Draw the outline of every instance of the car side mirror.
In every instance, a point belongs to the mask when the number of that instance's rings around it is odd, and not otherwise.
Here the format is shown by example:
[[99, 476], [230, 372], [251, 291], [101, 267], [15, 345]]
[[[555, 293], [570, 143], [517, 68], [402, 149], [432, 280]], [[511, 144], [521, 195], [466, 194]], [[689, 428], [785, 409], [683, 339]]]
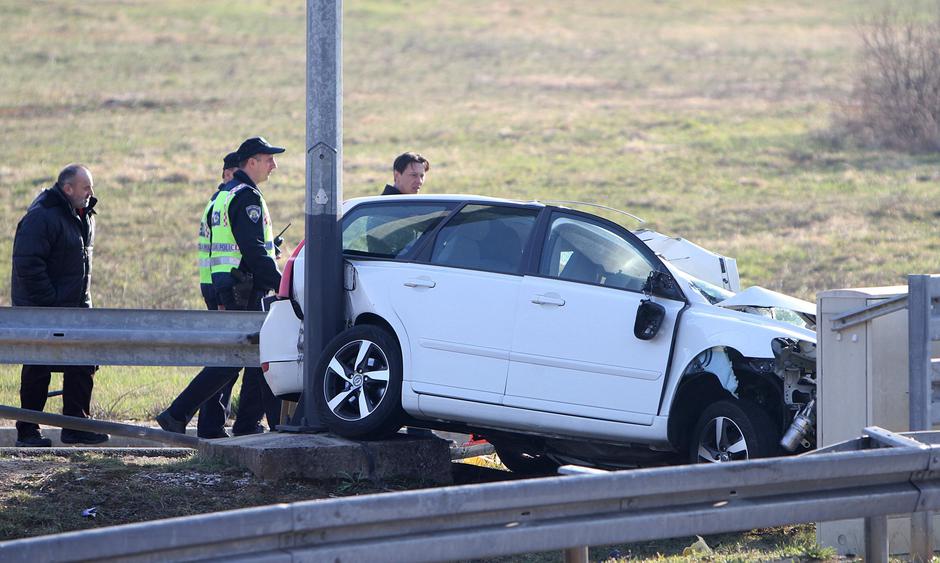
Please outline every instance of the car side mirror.
[[648, 299], [644, 299], [640, 304], [637, 311], [634, 329], [635, 337], [641, 340], [650, 340], [654, 338], [659, 331], [665, 318], [666, 310], [663, 306]]
[[654, 295], [658, 295], [670, 299], [678, 299], [682, 298], [678, 294], [678, 288], [671, 274], [665, 271], [655, 270], [651, 271], [642, 289], [647, 296]]

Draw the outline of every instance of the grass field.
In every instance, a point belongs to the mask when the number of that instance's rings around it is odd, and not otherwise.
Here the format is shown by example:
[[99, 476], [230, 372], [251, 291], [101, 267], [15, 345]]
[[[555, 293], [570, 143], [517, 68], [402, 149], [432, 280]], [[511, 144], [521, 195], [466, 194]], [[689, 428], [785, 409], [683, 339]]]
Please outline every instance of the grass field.
[[[463, 192], [527, 199], [575, 199], [620, 207], [646, 219], [651, 226], [737, 258], [743, 285], [756, 284], [812, 300], [819, 291], [834, 288], [901, 284], [906, 274], [937, 272], [940, 158], [855, 148], [830, 130], [831, 119], [851, 89], [859, 44], [857, 22], [891, 4], [886, 0], [661, 0], [593, 0], [573, 5], [568, 1], [348, 0], [344, 4], [344, 125], [343, 190], [346, 197], [375, 194], [390, 177], [390, 160], [404, 150], [420, 151], [432, 161], [427, 193]], [[35, 195], [67, 162], [84, 162], [94, 171], [99, 207], [93, 295], [97, 308], [201, 308], [195, 263], [197, 217], [218, 181], [221, 157], [246, 137], [259, 134], [289, 149], [264, 190], [277, 225], [294, 222], [286, 240], [291, 247], [303, 235], [305, 23], [304, 3], [298, 1], [0, 0], [0, 191], [0, 307], [9, 305], [10, 254], [15, 225]], [[96, 378], [96, 416], [148, 420], [181, 389], [195, 368], [103, 368]], [[16, 367], [0, 366], [0, 404], [18, 404]], [[929, 13], [931, 2], [911, 0], [904, 9]]]

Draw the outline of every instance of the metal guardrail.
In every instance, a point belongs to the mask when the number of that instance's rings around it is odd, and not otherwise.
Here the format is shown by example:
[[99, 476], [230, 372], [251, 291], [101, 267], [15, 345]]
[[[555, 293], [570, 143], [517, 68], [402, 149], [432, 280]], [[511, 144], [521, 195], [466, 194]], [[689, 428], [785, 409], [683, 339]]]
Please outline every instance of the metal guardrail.
[[222, 311], [154, 310], [18, 307], [0, 307], [0, 363], [72, 365], [236, 366], [259, 366], [258, 337], [266, 312]]
[[907, 308], [908, 304], [908, 295], [900, 295], [869, 306], [842, 314], [831, 319], [831, 329], [834, 331], [840, 331], [869, 321], [882, 316]]
[[794, 523], [868, 517], [868, 561], [887, 561], [886, 515], [940, 509], [940, 446], [911, 443], [879, 429], [871, 429], [871, 436], [841, 445], [841, 451], [804, 456], [709, 465], [671, 467], [505, 482], [283, 504], [10, 541], [0, 543], [0, 561], [187, 561], [215, 559], [302, 561], [435, 561], [486, 557], [743, 530]]
[[0, 418], [42, 424], [83, 431], [100, 432], [132, 438], [141, 438], [175, 446], [194, 449], [199, 447], [200, 439], [194, 436], [169, 432], [159, 429], [121, 423], [69, 416], [0, 405]]

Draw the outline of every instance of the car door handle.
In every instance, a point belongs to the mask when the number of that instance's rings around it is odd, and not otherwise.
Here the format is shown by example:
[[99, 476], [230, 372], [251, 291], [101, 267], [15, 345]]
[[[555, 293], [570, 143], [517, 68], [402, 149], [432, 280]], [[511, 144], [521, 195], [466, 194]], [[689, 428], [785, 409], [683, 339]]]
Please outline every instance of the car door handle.
[[410, 279], [403, 284], [407, 287], [417, 288], [418, 287], [429, 288], [433, 288], [437, 285], [435, 282], [429, 279], [415, 278], [417, 279]]
[[530, 301], [535, 304], [546, 305], [564, 306], [566, 302], [565, 300], [556, 294], [544, 294], [540, 295], [536, 295]]

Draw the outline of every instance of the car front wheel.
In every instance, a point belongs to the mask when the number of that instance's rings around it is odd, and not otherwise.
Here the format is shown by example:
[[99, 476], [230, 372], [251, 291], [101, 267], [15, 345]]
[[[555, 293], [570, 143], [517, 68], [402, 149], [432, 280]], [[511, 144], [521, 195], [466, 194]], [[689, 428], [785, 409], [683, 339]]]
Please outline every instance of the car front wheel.
[[702, 413], [693, 429], [689, 452], [690, 463], [717, 463], [773, 456], [777, 450], [777, 433], [768, 414], [754, 404], [743, 400], [720, 400], [708, 406]]
[[332, 340], [323, 351], [314, 373], [315, 398], [321, 419], [332, 432], [344, 437], [360, 439], [378, 439], [390, 436], [400, 429], [403, 416], [401, 405], [402, 363], [398, 342], [383, 329], [368, 324], [347, 329]]

